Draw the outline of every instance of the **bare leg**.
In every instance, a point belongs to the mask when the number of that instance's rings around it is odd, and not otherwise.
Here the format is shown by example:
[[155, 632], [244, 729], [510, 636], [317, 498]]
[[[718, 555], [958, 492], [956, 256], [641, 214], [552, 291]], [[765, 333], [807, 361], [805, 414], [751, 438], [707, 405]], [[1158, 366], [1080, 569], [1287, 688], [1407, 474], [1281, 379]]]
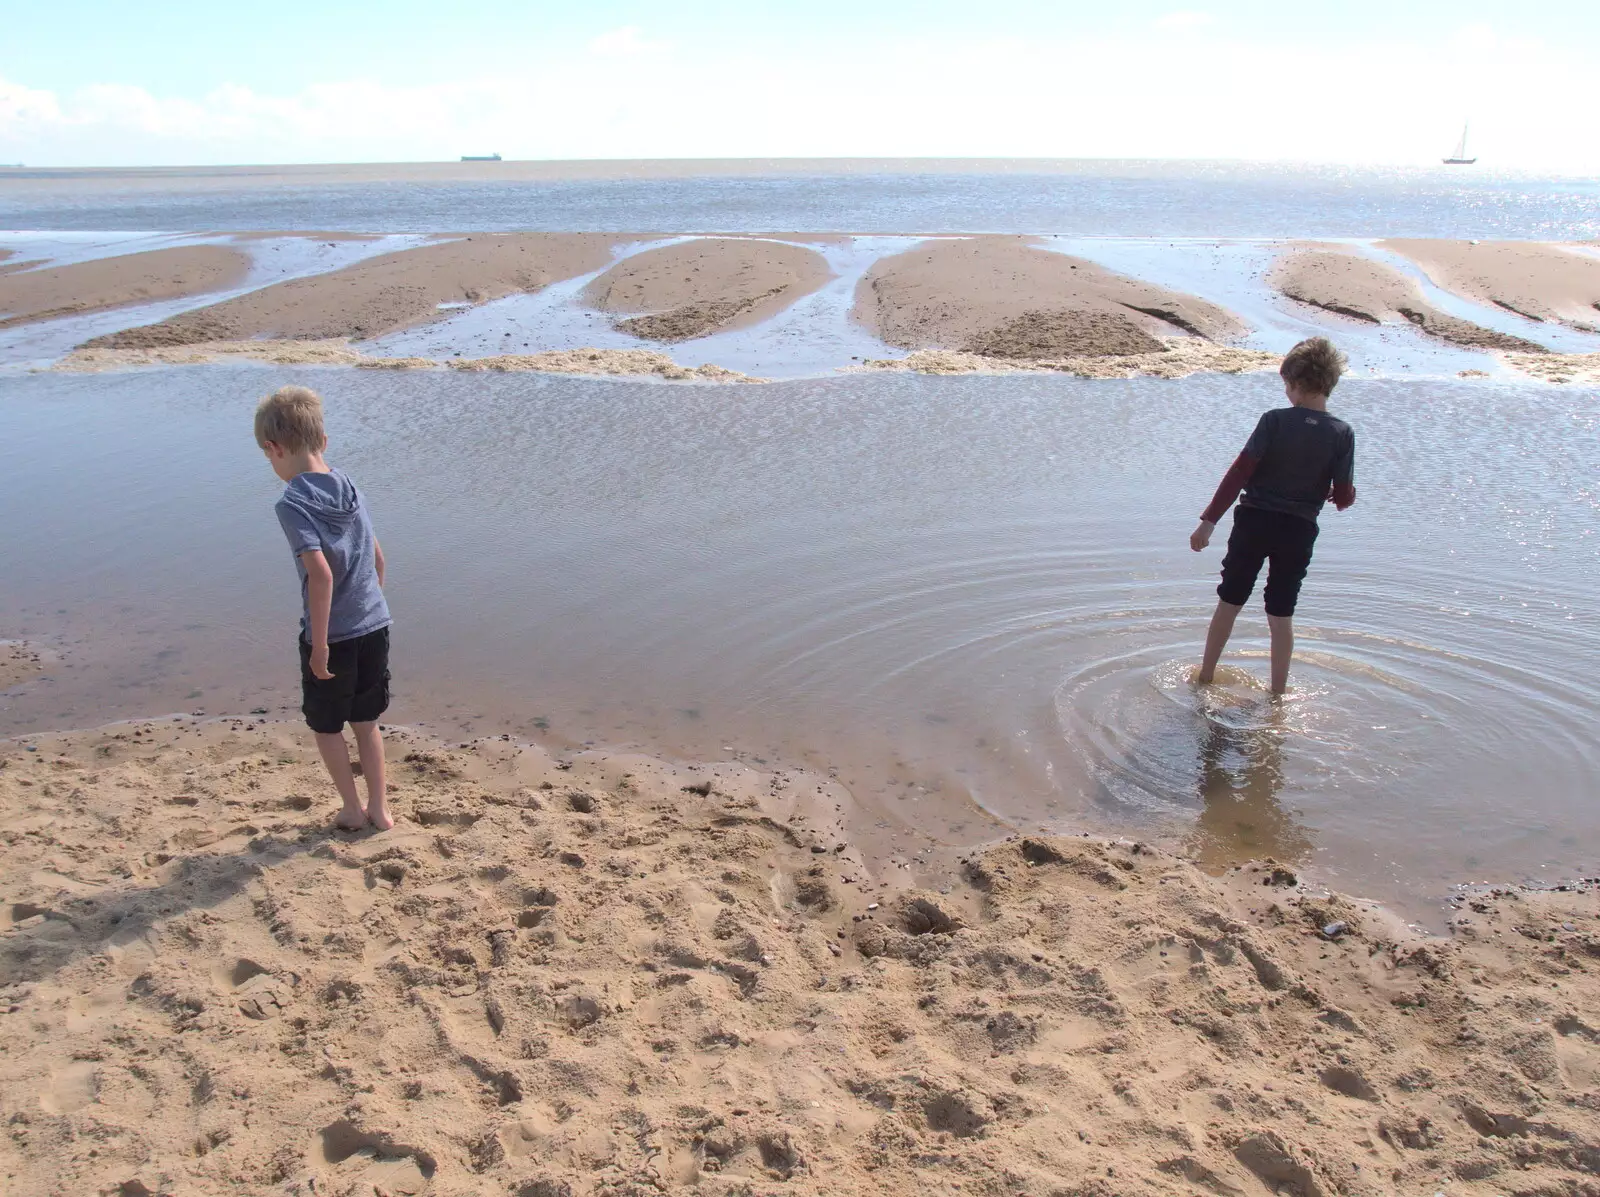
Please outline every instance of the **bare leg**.
[[343, 808], [336, 819], [337, 826], [350, 830], [358, 829], [366, 824], [368, 816], [359, 799], [346, 743], [342, 733], [314, 733], [320, 755], [343, 801]]
[[1197, 684], [1208, 685], [1213, 683], [1215, 670], [1233, 629], [1238, 615], [1242, 609], [1242, 605], [1235, 605], [1219, 600], [1209, 626], [1202, 664], [1196, 678]]
[[1286, 692], [1294, 642], [1292, 622], [1292, 617], [1268, 615], [1271, 643], [1271, 690], [1274, 695], [1281, 695]]
[[386, 806], [386, 789], [385, 766], [381, 734], [377, 722], [353, 722], [351, 726], [355, 737], [368, 797], [366, 816], [378, 830], [388, 830], [394, 826], [394, 821]]

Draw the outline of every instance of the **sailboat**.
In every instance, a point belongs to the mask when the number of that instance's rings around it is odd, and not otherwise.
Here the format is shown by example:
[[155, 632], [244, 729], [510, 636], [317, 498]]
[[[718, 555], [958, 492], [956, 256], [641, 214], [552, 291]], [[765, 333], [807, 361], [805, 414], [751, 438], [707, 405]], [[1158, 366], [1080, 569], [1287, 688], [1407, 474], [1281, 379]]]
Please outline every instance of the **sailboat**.
[[1443, 159], [1443, 163], [1447, 165], [1470, 165], [1476, 162], [1476, 157], [1470, 158], [1466, 156], [1466, 148], [1468, 127], [1464, 124], [1462, 135], [1457, 145], [1451, 155]]

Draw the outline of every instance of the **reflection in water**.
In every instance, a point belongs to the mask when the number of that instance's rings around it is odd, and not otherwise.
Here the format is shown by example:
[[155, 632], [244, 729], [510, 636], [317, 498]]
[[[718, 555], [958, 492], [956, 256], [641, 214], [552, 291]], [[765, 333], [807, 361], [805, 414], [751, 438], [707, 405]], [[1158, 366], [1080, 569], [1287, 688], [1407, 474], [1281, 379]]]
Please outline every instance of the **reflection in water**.
[[1283, 704], [1267, 701], [1269, 715], [1262, 726], [1243, 728], [1232, 727], [1206, 719], [1200, 736], [1198, 794], [1202, 803], [1192, 848], [1203, 866], [1219, 870], [1243, 859], [1274, 859], [1281, 862], [1297, 862], [1310, 855], [1313, 845], [1308, 833], [1278, 801], [1286, 776], [1284, 756], [1287, 736], [1283, 723]]

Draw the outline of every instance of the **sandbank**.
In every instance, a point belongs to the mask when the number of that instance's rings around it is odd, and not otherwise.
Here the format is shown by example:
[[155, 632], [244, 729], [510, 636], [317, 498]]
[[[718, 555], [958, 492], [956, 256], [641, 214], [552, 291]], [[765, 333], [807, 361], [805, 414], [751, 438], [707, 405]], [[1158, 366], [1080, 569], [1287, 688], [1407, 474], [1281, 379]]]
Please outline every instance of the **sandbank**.
[[748, 326], [770, 317], [823, 285], [831, 275], [825, 259], [813, 250], [783, 242], [721, 237], [695, 239], [630, 254], [586, 286], [583, 298], [596, 309], [629, 317], [615, 323], [618, 329], [643, 339], [674, 344], [724, 329]]
[[602, 268], [609, 259], [614, 237], [592, 234], [523, 233], [519, 234], [478, 234], [375, 257], [330, 273], [293, 279], [153, 324], [107, 335], [88, 342], [91, 347], [144, 348], [267, 338], [296, 340], [369, 339], [441, 318], [440, 304], [476, 305], [519, 292], [537, 291], [552, 282]]
[[1493, 304], [1535, 321], [1559, 322], [1581, 331], [1600, 332], [1600, 257], [1551, 243], [1515, 241], [1468, 241], [1433, 239], [1390, 239], [1377, 244], [1413, 260], [1440, 287], [1482, 303]]
[[1438, 339], [1473, 348], [1542, 353], [1543, 347], [1531, 341], [1483, 327], [1446, 314], [1428, 304], [1418, 283], [1383, 263], [1341, 248], [1314, 245], [1295, 247], [1278, 259], [1270, 280], [1275, 289], [1289, 298], [1333, 313], [1374, 324], [1403, 318]]
[[162, 300], [179, 299], [237, 286], [244, 281], [251, 263], [247, 254], [221, 245], [190, 245], [151, 250], [52, 267], [0, 271], [0, 329], [35, 322]]
[[716, 1194], [1006, 1193], [1024, 1196], [1298, 1192], [1306, 1197], [1587, 1192], [1599, 1143], [1600, 900], [1592, 891], [1463, 893], [1448, 941], [1410, 936], [1370, 906], [1302, 887], [1288, 870], [1266, 866], [1215, 878], [1160, 850], [1072, 837], [1017, 837], [968, 854], [922, 852], [931, 863], [864, 861], [828, 816], [839, 796], [826, 776], [593, 754], [560, 757], [498, 737], [450, 747], [395, 728], [387, 739], [398, 827], [388, 834], [333, 832], [327, 782], [301, 727], [255, 720], [164, 719], [0, 744], [1, 959], [0, 1160], [9, 1192], [107, 1193]]
[[857, 290], [855, 317], [886, 343], [902, 348], [958, 350], [998, 358], [1037, 359], [1151, 353], [1162, 349], [1158, 336], [1179, 331], [1213, 339], [1243, 332], [1240, 322], [1214, 303], [1113, 273], [1091, 262], [1042, 249], [1024, 237], [986, 236], [923, 242], [904, 253], [883, 258], [868, 271]]

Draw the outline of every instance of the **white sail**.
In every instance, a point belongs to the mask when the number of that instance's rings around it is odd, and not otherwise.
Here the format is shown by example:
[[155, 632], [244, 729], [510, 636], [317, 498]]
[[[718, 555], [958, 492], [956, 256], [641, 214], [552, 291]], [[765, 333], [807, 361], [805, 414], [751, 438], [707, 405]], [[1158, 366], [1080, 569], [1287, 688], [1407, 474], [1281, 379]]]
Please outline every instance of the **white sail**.
[[1466, 158], [1466, 151], [1468, 127], [1464, 125], [1461, 137], [1456, 147], [1451, 156], [1453, 159], [1461, 160]]

